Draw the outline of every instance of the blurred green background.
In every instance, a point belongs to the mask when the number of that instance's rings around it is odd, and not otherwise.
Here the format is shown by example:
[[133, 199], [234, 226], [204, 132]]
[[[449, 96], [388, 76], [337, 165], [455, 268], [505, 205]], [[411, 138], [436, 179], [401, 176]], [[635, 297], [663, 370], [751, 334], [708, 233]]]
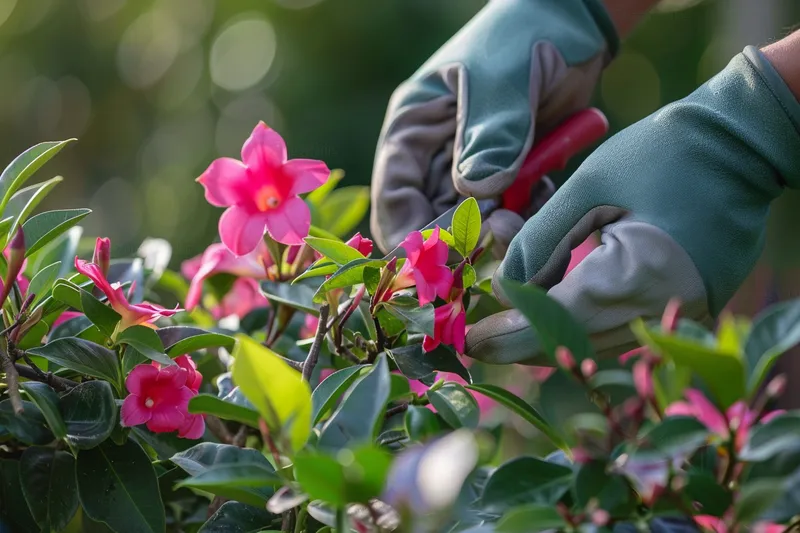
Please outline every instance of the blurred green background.
[[[221, 210], [208, 206], [194, 180], [216, 156], [237, 156], [242, 143], [258, 120], [264, 120], [285, 137], [291, 156], [318, 158], [346, 172], [345, 184], [368, 184], [375, 144], [387, 102], [392, 90], [486, 3], [481, 0], [0, 0], [0, 162], [4, 164], [24, 149], [40, 141], [76, 137], [80, 139], [45, 168], [45, 174], [61, 174], [67, 178], [45, 206], [88, 206], [95, 210], [85, 223], [87, 234], [111, 236], [116, 254], [133, 252], [144, 237], [164, 237], [174, 244], [173, 264], [198, 253], [216, 237], [216, 222]], [[616, 130], [687, 94], [725, 65], [745, 44], [761, 44], [784, 34], [800, 20], [800, 3], [795, 0], [666, 0], [625, 43], [621, 55], [606, 72], [597, 93], [597, 103], [607, 114]], [[734, 305], [745, 311], [759, 307], [768, 288], [775, 287], [780, 297], [798, 292], [792, 273], [800, 260], [800, 246], [794, 245], [798, 196], [787, 196], [776, 206], [765, 263]]]

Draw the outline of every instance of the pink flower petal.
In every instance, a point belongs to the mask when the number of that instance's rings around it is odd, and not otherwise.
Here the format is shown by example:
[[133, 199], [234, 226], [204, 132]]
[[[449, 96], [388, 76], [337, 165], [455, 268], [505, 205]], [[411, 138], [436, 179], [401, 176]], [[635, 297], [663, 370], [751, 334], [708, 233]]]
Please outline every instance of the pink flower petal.
[[177, 406], [169, 405], [161, 405], [151, 410], [152, 414], [150, 419], [147, 423], [147, 428], [154, 432], [168, 432], [177, 431], [183, 425], [185, 418], [185, 414]]
[[422, 346], [423, 352], [427, 353], [435, 349], [440, 345], [440, 341], [432, 337], [425, 335]]
[[219, 231], [221, 239], [227, 248], [237, 256], [243, 256], [254, 250], [263, 237], [266, 225], [266, 213], [251, 214], [243, 208], [238, 206], [232, 206], [227, 209], [219, 219]]
[[267, 230], [272, 238], [281, 243], [289, 245], [295, 245], [302, 244], [304, 238], [308, 236], [311, 223], [311, 216], [309, 207], [303, 200], [296, 196], [287, 199], [276, 209], [265, 213]]
[[452, 333], [452, 345], [458, 354], [463, 354], [465, 350], [466, 322], [466, 316], [465, 311], [462, 309], [456, 316], [451, 329]]
[[187, 372], [176, 365], [172, 365], [160, 369], [156, 381], [160, 384], [177, 389], [183, 387], [187, 381]]
[[330, 174], [330, 170], [324, 162], [316, 160], [304, 159], [294, 159], [286, 162], [283, 166], [283, 169], [286, 174], [293, 179], [293, 184], [289, 194], [294, 195], [303, 194], [314, 190], [326, 182]]
[[198, 415], [190, 414], [186, 416], [184, 424], [179, 429], [178, 436], [182, 438], [195, 439], [202, 438], [205, 432], [205, 425], [203, 415]]
[[249, 188], [247, 169], [243, 163], [231, 158], [219, 158], [211, 163], [207, 169], [197, 180], [205, 189], [205, 198], [212, 205], [219, 207], [225, 207], [239, 203], [247, 199], [246, 194]]
[[261, 173], [267, 169], [279, 167], [286, 162], [287, 156], [286, 145], [282, 137], [263, 122], [259, 122], [254, 129], [250, 136], [244, 144], [241, 153], [243, 161], [249, 170], [255, 173]]
[[121, 425], [124, 427], [133, 427], [144, 423], [150, 420], [151, 416], [151, 412], [144, 404], [141, 397], [131, 394], [123, 401], [121, 409]]
[[75, 261], [75, 269], [80, 273], [88, 277], [100, 291], [104, 293], [112, 304], [116, 296], [115, 291], [104, 275], [101, 271], [98, 265], [80, 259], [76, 256]]
[[137, 365], [128, 375], [125, 381], [126, 388], [132, 395], [143, 396], [145, 387], [157, 380], [159, 373], [157, 369], [149, 365]]

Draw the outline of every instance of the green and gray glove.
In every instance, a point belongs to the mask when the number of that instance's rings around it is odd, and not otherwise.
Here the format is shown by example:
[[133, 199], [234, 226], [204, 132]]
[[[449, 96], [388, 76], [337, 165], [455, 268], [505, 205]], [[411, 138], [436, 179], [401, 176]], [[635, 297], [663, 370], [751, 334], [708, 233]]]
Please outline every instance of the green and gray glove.
[[[542, 286], [588, 328], [600, 356], [618, 355], [635, 346], [629, 323], [638, 317], [658, 318], [671, 296], [682, 299], [684, 315], [706, 323], [716, 317], [751, 271], [762, 251], [769, 205], [787, 188], [800, 188], [800, 104], [765, 56], [752, 46], [733, 59], [723, 71], [685, 99], [669, 105], [608, 140], [594, 152], [514, 239], [495, 277], [495, 292], [499, 294], [498, 278], [503, 277]], [[514, 310], [489, 317], [472, 327], [467, 337], [467, 355], [489, 363], [548, 364], [525, 320]], [[563, 279], [572, 249], [595, 230], [601, 230], [602, 244]]]
[[[409, 232], [420, 229], [458, 202], [459, 196], [496, 197], [512, 184], [537, 135], [545, 134], [577, 111], [587, 107], [600, 73], [616, 52], [618, 40], [613, 24], [600, 0], [493, 0], [395, 92], [391, 99], [377, 149], [372, 182], [371, 233], [385, 254], [399, 244]], [[507, 245], [525, 221], [513, 212], [499, 209], [486, 221], [497, 239]]]

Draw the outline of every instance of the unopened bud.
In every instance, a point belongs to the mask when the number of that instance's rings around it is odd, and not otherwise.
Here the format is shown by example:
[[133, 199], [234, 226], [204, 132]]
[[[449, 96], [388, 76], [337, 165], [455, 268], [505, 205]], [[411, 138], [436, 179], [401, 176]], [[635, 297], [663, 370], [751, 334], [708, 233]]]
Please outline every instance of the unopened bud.
[[565, 347], [561, 346], [557, 348], [555, 356], [557, 363], [564, 369], [570, 371], [574, 370], [576, 363], [574, 357], [569, 349]]
[[107, 276], [110, 265], [110, 238], [102, 238], [98, 237], [96, 241], [92, 262], [99, 267], [104, 276]]
[[592, 359], [584, 359], [581, 363], [581, 372], [583, 376], [587, 379], [591, 378], [597, 371], [597, 363]]
[[453, 272], [453, 290], [462, 290], [464, 286], [463, 281], [463, 274], [466, 263], [465, 261], [462, 261], [456, 268]]
[[639, 396], [645, 399], [649, 399], [653, 397], [654, 393], [654, 388], [651, 368], [643, 359], [634, 364], [632, 372], [634, 384]]
[[787, 382], [786, 376], [784, 374], [780, 374], [771, 380], [768, 384], [766, 388], [766, 393], [769, 398], [772, 399], [782, 396], [786, 390]]
[[601, 509], [597, 509], [591, 513], [591, 520], [594, 525], [601, 527], [606, 525], [610, 521], [610, 517], [609, 513], [605, 510]]
[[680, 311], [681, 301], [677, 298], [673, 298], [668, 303], [662, 316], [661, 326], [663, 333], [673, 333], [677, 327], [677, 324], [680, 317]]
[[19, 226], [9, 245], [8, 260], [8, 268], [2, 289], [2, 293], [0, 296], [0, 305], [4, 304], [11, 291], [13, 285], [22, 269], [25, 259], [25, 242], [24, 233], [21, 226]]
[[390, 272], [394, 274], [398, 273], [397, 272], [397, 257], [393, 257], [387, 264], [385, 268]]

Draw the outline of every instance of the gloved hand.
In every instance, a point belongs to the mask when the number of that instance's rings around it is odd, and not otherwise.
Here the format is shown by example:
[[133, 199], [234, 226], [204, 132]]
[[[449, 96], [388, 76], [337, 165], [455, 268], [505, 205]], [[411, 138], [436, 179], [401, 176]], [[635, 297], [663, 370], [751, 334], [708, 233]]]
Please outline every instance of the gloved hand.
[[[498, 196], [513, 182], [537, 135], [544, 134], [577, 111], [587, 106], [600, 73], [616, 52], [618, 40], [613, 23], [600, 0], [493, 0], [392, 95], [377, 149], [372, 182], [371, 233], [384, 254], [400, 243], [408, 233], [423, 227], [459, 201], [459, 195], [483, 198]], [[525, 221], [510, 210], [498, 210], [485, 222], [497, 239], [508, 243]]]
[[[636, 346], [628, 323], [637, 318], [659, 318], [671, 296], [684, 301], [683, 316], [707, 322], [716, 317], [748, 275], [762, 252], [769, 205], [787, 187], [800, 188], [800, 104], [761, 51], [749, 46], [720, 73], [688, 97], [669, 105], [616, 135], [595, 151], [514, 239], [494, 279], [495, 292], [503, 299], [497, 282], [501, 277], [542, 286], [588, 328], [600, 357], [618, 355]], [[490, 363], [549, 364], [539, 349], [534, 333], [518, 312], [511, 310], [487, 318], [472, 327], [467, 336], [466, 355]], [[603, 242], [562, 280], [572, 249], [599, 228]]]

